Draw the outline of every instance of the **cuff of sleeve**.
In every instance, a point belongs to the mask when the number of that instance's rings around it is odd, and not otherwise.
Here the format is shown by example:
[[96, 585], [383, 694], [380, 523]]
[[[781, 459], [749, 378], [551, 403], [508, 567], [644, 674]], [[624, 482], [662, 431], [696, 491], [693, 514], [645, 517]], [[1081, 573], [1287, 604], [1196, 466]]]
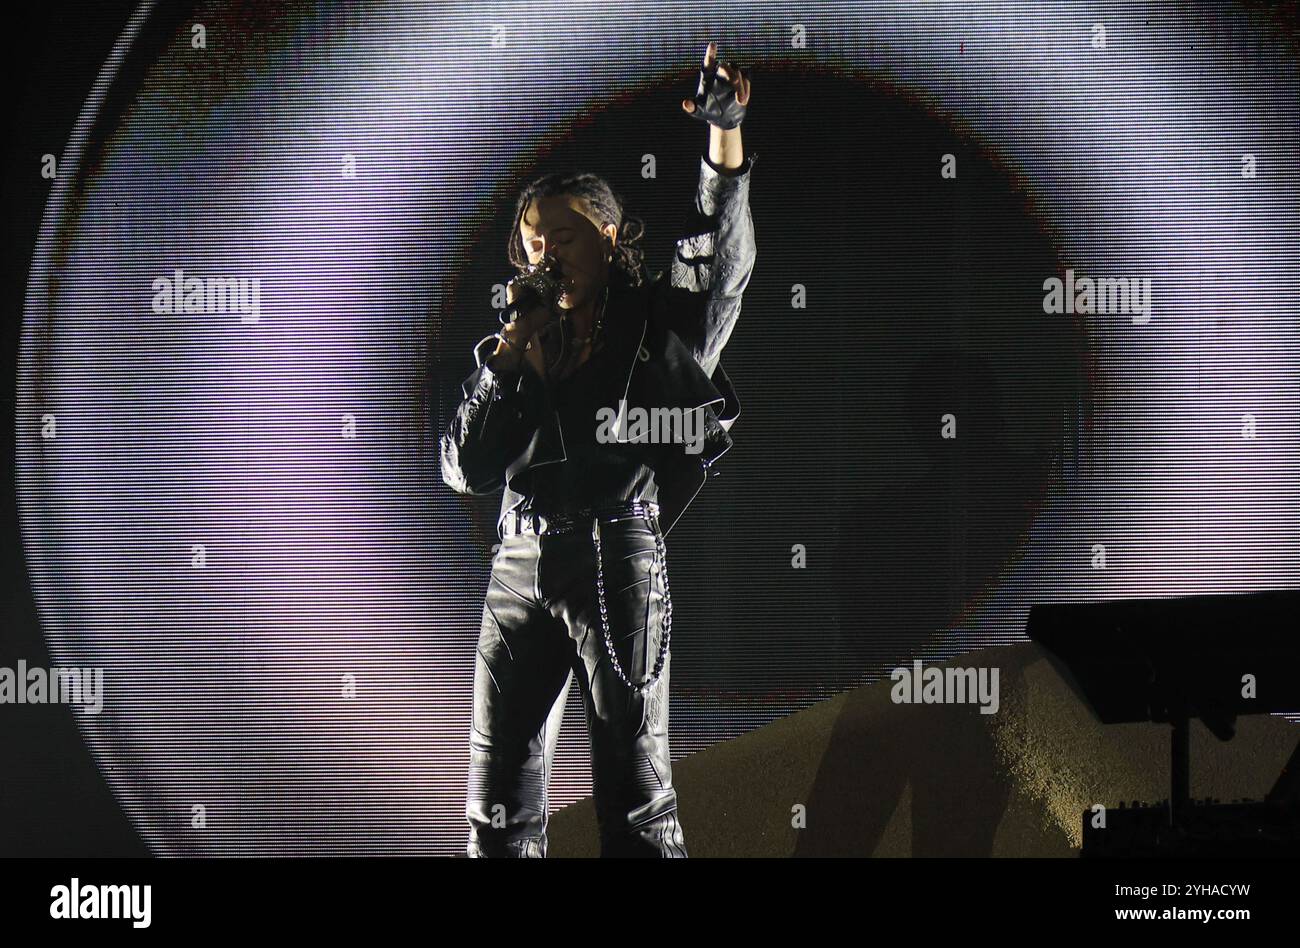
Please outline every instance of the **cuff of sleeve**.
[[496, 348], [498, 341], [498, 337], [496, 333], [483, 337], [474, 347], [473, 350], [476, 366], [485, 368], [487, 359]]
[[481, 387], [492, 389], [494, 401], [505, 397], [507, 392], [522, 392], [524, 381], [524, 374], [522, 365], [510, 371], [504, 371], [492, 368], [487, 361], [496, 347], [497, 335], [493, 334], [485, 337], [476, 344], [473, 351], [477, 368], [462, 382], [462, 390], [465, 397], [469, 397], [473, 391]]
[[738, 169], [723, 169], [715, 165], [705, 156], [701, 156], [700, 169], [700, 212], [710, 216], [716, 213], [718, 206], [736, 192], [747, 191], [750, 179], [750, 173], [758, 157], [756, 152], [748, 153]]

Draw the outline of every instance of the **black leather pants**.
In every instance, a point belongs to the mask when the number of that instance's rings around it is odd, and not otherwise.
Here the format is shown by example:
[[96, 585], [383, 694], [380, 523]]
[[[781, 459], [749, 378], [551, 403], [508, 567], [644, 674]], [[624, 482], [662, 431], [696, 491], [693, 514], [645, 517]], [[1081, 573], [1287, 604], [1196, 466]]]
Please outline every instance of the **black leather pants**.
[[[554, 751], [568, 691], [575, 676], [584, 699], [592, 760], [593, 787], [603, 856], [687, 857], [672, 781], [667, 729], [670, 657], [656, 683], [643, 695], [626, 686], [610, 664], [597, 604], [595, 550], [589, 526], [571, 533], [506, 535], [494, 560], [483, 612], [477, 651], [467, 808], [469, 856], [545, 857], [547, 852], [548, 788]], [[657, 522], [635, 518], [600, 524], [601, 560], [609, 625], [615, 653], [626, 676], [639, 685], [653, 670], [662, 632], [663, 572], [650, 570], [656, 558]]]

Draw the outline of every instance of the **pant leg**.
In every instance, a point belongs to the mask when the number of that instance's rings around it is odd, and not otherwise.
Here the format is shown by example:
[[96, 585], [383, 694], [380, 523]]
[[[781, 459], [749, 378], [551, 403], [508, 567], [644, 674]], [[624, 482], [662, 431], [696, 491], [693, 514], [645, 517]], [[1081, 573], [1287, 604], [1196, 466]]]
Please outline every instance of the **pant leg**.
[[547, 791], [556, 742], [571, 681], [572, 645], [566, 628], [537, 600], [539, 540], [535, 535], [506, 536], [493, 563], [477, 646], [470, 762], [466, 814], [470, 827], [466, 853], [472, 857], [546, 857], [548, 812]]
[[[595, 585], [595, 551], [590, 535], [563, 538], [567, 552], [555, 559], [565, 565], [564, 594], [550, 603], [578, 644], [573, 668], [583, 697], [591, 745], [593, 790], [600, 831], [602, 857], [686, 858], [684, 833], [678, 817], [667, 730], [670, 660], [666, 659], [661, 677], [644, 696], [620, 680], [611, 664], [602, 629]], [[655, 532], [643, 519], [601, 525], [601, 558], [609, 622], [615, 653], [627, 677], [639, 685], [653, 669], [660, 642], [664, 601], [662, 571], [650, 571], [656, 559]]]

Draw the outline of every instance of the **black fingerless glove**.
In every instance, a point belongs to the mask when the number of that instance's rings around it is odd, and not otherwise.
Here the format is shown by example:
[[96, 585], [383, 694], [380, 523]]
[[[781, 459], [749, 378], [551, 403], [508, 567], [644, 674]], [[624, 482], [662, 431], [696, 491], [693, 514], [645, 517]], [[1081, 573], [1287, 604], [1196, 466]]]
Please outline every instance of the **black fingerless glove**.
[[[689, 116], [723, 129], [737, 128], [745, 119], [746, 107], [737, 101], [735, 89], [731, 83], [717, 75], [717, 62], [711, 68], [701, 70], [698, 90], [693, 100], [695, 107]], [[737, 71], [734, 63], [727, 63], [728, 71], [734, 76]]]

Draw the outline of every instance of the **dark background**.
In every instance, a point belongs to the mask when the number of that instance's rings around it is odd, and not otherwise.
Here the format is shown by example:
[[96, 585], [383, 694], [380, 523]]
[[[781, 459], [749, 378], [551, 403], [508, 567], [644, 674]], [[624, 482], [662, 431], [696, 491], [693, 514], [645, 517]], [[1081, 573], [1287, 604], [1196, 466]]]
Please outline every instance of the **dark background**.
[[[99, 3], [19, 5], [7, 17], [6, 148], [3, 182], [6, 223], [6, 279], [4, 335], [0, 379], [6, 428], [1, 442], [4, 460], [0, 527], [5, 537], [3, 575], [6, 615], [0, 642], [0, 665], [13, 668], [21, 657], [30, 665], [52, 664], [38, 624], [19, 539], [15, 499], [13, 426], [17, 353], [26, 280], [41, 215], [52, 183], [40, 176], [40, 157], [48, 152], [60, 157], [73, 125], [113, 45], [137, 4], [116, 0]], [[85, 747], [68, 707], [6, 705], [0, 719], [0, 855], [45, 856], [128, 856], [149, 854], [111, 795]]]

